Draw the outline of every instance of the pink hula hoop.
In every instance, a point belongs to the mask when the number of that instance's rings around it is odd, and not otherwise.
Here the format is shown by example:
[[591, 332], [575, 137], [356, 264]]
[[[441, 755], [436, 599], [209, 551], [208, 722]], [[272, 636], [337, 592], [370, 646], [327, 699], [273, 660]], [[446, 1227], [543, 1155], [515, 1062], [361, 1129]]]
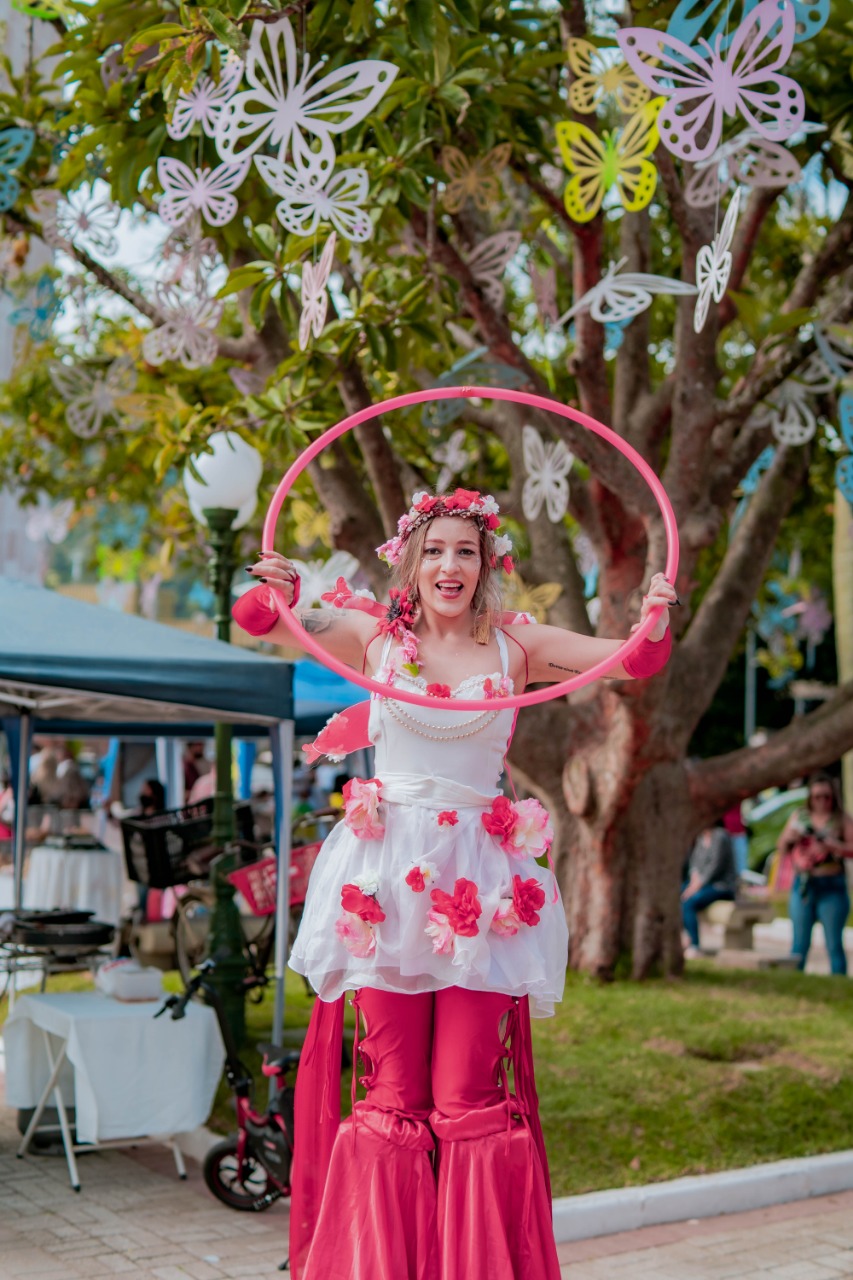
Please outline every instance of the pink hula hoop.
[[[326, 431], [306, 448], [284, 475], [271, 501], [263, 526], [262, 545], [265, 550], [274, 550], [276, 525], [281, 508], [295, 481], [324, 448], [363, 422], [394, 410], [436, 400], [464, 397], [509, 401], [551, 412], [575, 422], [607, 441], [631, 462], [651, 489], [662, 515], [667, 539], [667, 558], [664, 572], [669, 582], [674, 582], [678, 566], [678, 536], [675, 515], [659, 479], [641, 456], [614, 431], [579, 411], [537, 394], [511, 389], [487, 387], [446, 387], [408, 393], [370, 406], [351, 415]], [[297, 621], [280, 592], [273, 592], [282, 618], [302, 648], [313, 655], [325, 666], [369, 691], [387, 697], [393, 692], [394, 700], [435, 708], [439, 703], [460, 711], [496, 710], [495, 700], [440, 698], [416, 693], [381, 683], [354, 670], [329, 654]], [[614, 654], [582, 673], [543, 689], [500, 699], [500, 706], [522, 708], [563, 696], [589, 684], [612, 669], [637, 649], [650, 632], [661, 610], [654, 610]]]

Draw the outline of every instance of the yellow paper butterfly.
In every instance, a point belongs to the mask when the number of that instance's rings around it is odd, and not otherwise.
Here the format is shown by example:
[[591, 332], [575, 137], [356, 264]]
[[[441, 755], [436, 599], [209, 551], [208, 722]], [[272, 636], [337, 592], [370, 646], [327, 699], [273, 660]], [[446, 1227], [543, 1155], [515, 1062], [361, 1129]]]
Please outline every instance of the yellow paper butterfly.
[[486, 154], [471, 161], [457, 148], [448, 146], [442, 148], [440, 157], [442, 166], [449, 178], [442, 196], [442, 204], [449, 213], [457, 213], [469, 198], [480, 211], [484, 211], [499, 200], [500, 186], [496, 175], [507, 165], [513, 144], [506, 142], [495, 147]]
[[568, 42], [568, 62], [574, 75], [569, 94], [571, 108], [581, 114], [589, 114], [595, 111], [607, 95], [614, 95], [621, 111], [629, 115], [650, 100], [650, 91], [623, 59], [618, 47], [600, 49], [584, 40], [572, 37]]
[[620, 131], [605, 132], [600, 137], [585, 125], [575, 122], [559, 122], [556, 126], [556, 137], [564, 163], [572, 175], [564, 192], [564, 204], [571, 218], [579, 224], [591, 220], [597, 213], [607, 192], [616, 185], [625, 210], [635, 212], [649, 205], [655, 190], [658, 172], [649, 158], [658, 143], [657, 116], [666, 99], [658, 97], [648, 103], [629, 119]]
[[294, 520], [297, 545], [301, 548], [310, 549], [317, 540], [328, 545], [330, 530], [330, 519], [328, 513], [321, 509], [317, 509], [304, 499], [296, 498], [290, 503], [290, 509]]
[[517, 571], [513, 571], [505, 585], [505, 600], [508, 609], [528, 613], [540, 623], [545, 623], [548, 610], [556, 601], [562, 593], [562, 585], [555, 583], [536, 584], [531, 586], [525, 583]]

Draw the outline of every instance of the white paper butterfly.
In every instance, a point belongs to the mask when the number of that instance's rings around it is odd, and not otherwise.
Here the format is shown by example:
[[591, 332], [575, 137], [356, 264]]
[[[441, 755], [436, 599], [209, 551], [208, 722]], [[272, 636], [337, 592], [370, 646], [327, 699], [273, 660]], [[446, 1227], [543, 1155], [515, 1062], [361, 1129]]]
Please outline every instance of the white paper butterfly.
[[55, 545], [62, 543], [67, 536], [71, 517], [74, 511], [74, 504], [72, 500], [64, 500], [53, 506], [40, 507], [29, 515], [25, 524], [25, 534], [30, 541], [38, 543], [46, 539]]
[[832, 389], [836, 380], [834, 375], [818, 352], [814, 352], [795, 375], [788, 378], [768, 396], [763, 404], [758, 406], [751, 416], [750, 425], [760, 428], [769, 426], [776, 440], [785, 445], [801, 446], [814, 436], [817, 424], [816, 395]]
[[537, 429], [526, 424], [523, 428], [523, 454], [527, 477], [524, 482], [522, 494], [522, 506], [525, 517], [531, 521], [537, 518], [544, 503], [550, 520], [556, 524], [565, 516], [569, 498], [569, 487], [567, 479], [574, 458], [563, 441], [559, 440], [545, 445]]
[[178, 95], [172, 117], [166, 126], [169, 136], [177, 141], [186, 138], [195, 123], [200, 124], [203, 131], [208, 137], [213, 137], [220, 117], [226, 104], [237, 90], [243, 75], [243, 62], [239, 59], [230, 55], [222, 67], [218, 84], [207, 74], [201, 75], [191, 90]]
[[363, 60], [340, 67], [317, 79], [322, 63], [309, 70], [308, 56], [303, 57], [300, 71], [297, 47], [290, 21], [286, 17], [275, 23], [253, 22], [245, 70], [250, 89], [235, 95], [227, 104], [216, 125], [215, 140], [221, 158], [232, 162], [267, 146], [275, 150], [280, 164], [286, 163], [290, 151], [294, 167], [325, 179], [331, 172], [336, 158], [333, 136], [344, 132], [367, 117], [396, 78], [398, 68], [386, 61]]
[[513, 231], [498, 233], [489, 237], [477, 245], [466, 261], [474, 279], [481, 289], [486, 299], [494, 309], [499, 310], [504, 302], [505, 290], [501, 278], [507, 265], [519, 249], [521, 242], [521, 233]]
[[443, 465], [436, 479], [436, 492], [443, 492], [449, 485], [452, 478], [462, 472], [471, 459], [470, 451], [465, 447], [466, 433], [464, 429], [460, 429], [453, 432], [445, 444], [436, 446], [433, 450], [433, 459]]
[[276, 209], [277, 217], [287, 231], [306, 238], [315, 234], [321, 222], [330, 222], [338, 236], [360, 244], [372, 236], [373, 226], [363, 207], [367, 198], [369, 181], [367, 171], [362, 168], [336, 170], [325, 184], [290, 166], [280, 164], [269, 156], [255, 156], [255, 164], [267, 185], [282, 198]]
[[305, 562], [290, 558], [300, 577], [300, 604], [309, 607], [313, 605], [322, 605], [322, 595], [333, 590], [340, 576], [350, 581], [359, 570], [359, 563], [353, 555], [344, 551], [335, 551], [326, 562], [316, 560]]
[[192, 169], [182, 161], [171, 157], [159, 157], [157, 164], [157, 175], [164, 192], [158, 207], [159, 216], [170, 226], [180, 226], [196, 211], [212, 226], [223, 226], [233, 219], [238, 209], [238, 202], [233, 193], [243, 182], [249, 167], [247, 161], [230, 164], [222, 163], [211, 171], [208, 167]]
[[750, 187], [784, 188], [798, 181], [802, 175], [802, 168], [792, 153], [780, 143], [760, 137], [752, 128], [746, 128], [728, 141], [720, 145], [707, 159], [697, 163], [685, 187], [685, 199], [692, 207], [710, 207], [716, 204], [722, 194], [733, 181], [741, 182]]
[[58, 192], [44, 190], [32, 192], [32, 200], [41, 223], [41, 234], [46, 243], [55, 248], [67, 249], [73, 246], [95, 254], [111, 256], [117, 252], [118, 241], [114, 233], [121, 214], [120, 206], [94, 198], [89, 187], [84, 187], [62, 196]]
[[719, 305], [725, 293], [732, 267], [731, 247], [738, 215], [741, 190], [738, 186], [729, 204], [720, 230], [710, 245], [702, 245], [698, 252], [696, 263], [696, 280], [698, 295], [694, 311], [693, 326], [697, 335], [704, 328], [709, 312], [711, 300]]
[[655, 294], [665, 294], [683, 296], [697, 294], [696, 286], [687, 282], [645, 273], [629, 272], [618, 274], [627, 259], [622, 258], [618, 263], [610, 263], [602, 279], [577, 301], [557, 322], [560, 327], [580, 312], [587, 310], [598, 323], [627, 323], [650, 306]]
[[315, 338], [319, 338], [325, 325], [328, 306], [328, 298], [327, 287], [333, 263], [336, 243], [336, 233], [332, 232], [316, 266], [306, 261], [303, 265], [301, 288], [302, 307], [298, 333], [298, 343], [300, 350], [306, 350], [311, 332]]
[[167, 317], [164, 324], [146, 334], [142, 346], [144, 358], [152, 365], [161, 365], [170, 361], [178, 361], [186, 368], [191, 370], [212, 364], [216, 357], [218, 349], [215, 330], [221, 318], [224, 304], [220, 300], [202, 296], [182, 297], [172, 285], [157, 284], [156, 290], [158, 305]]
[[108, 368], [91, 370], [83, 366], [70, 366], [57, 361], [51, 362], [48, 368], [52, 382], [66, 403], [66, 420], [71, 431], [81, 439], [90, 439], [97, 435], [108, 418], [121, 423], [122, 417], [118, 402], [120, 397], [132, 393], [136, 385], [137, 374], [129, 357], [120, 357], [111, 363]]

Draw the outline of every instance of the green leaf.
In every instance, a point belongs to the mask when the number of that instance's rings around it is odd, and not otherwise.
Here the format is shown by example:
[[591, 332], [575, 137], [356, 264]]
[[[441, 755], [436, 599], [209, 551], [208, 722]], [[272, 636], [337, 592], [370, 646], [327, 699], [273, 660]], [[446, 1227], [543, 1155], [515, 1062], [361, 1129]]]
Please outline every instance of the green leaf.
[[246, 266], [232, 271], [227, 281], [218, 292], [216, 296], [222, 298], [235, 294], [246, 288], [253, 287], [266, 279], [266, 272], [260, 268]]
[[435, 18], [437, 7], [432, 0], [406, 0], [404, 11], [409, 34], [417, 47], [423, 52], [428, 54], [432, 52], [435, 40]]
[[444, 0], [446, 7], [463, 27], [470, 31], [478, 31], [480, 24], [479, 10], [475, 0]]

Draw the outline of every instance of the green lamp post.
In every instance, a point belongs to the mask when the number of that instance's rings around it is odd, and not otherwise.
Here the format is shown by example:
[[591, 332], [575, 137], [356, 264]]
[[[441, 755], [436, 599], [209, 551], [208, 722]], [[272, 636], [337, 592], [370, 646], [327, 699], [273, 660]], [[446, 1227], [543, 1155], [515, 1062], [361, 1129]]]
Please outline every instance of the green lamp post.
[[[231, 589], [235, 566], [236, 533], [253, 516], [263, 464], [259, 452], [234, 432], [218, 432], [208, 439], [214, 452], [196, 455], [183, 477], [192, 514], [206, 527], [211, 550], [210, 580], [215, 599], [215, 620], [217, 639], [230, 643]], [[238, 1044], [244, 1037], [245, 1027], [243, 936], [233, 888], [226, 877], [236, 866], [237, 856], [229, 847], [234, 838], [232, 772], [232, 738], [230, 724], [215, 724], [216, 768], [212, 837], [215, 845], [224, 849], [209, 865], [215, 898], [210, 931], [210, 955], [216, 959], [215, 984]]]

